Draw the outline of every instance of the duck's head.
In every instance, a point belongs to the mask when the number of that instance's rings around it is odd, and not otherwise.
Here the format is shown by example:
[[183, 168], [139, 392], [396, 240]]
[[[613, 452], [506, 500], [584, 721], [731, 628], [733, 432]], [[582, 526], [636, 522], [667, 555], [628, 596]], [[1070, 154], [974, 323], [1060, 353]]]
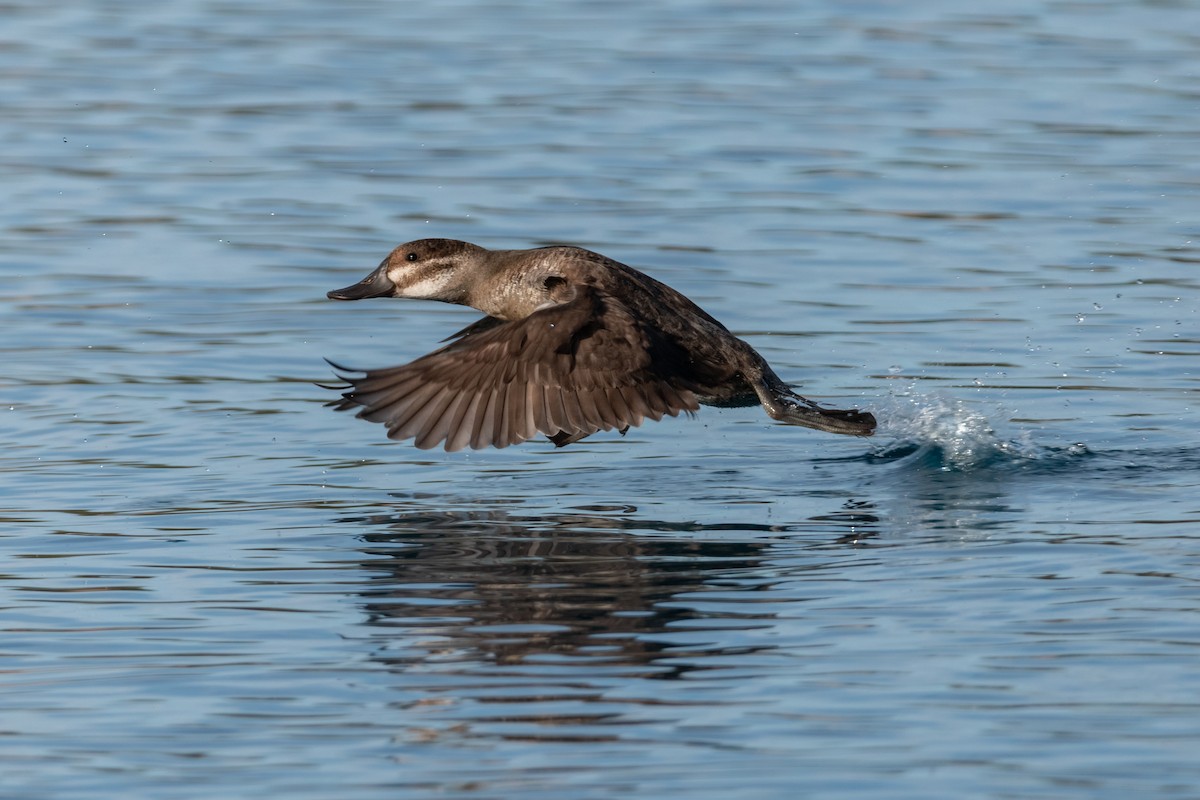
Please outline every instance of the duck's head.
[[328, 298], [339, 300], [356, 300], [378, 297], [395, 297], [436, 300], [453, 303], [464, 303], [473, 283], [478, 280], [483, 255], [487, 253], [485, 249], [466, 242], [446, 239], [421, 239], [398, 246], [385, 258], [375, 270], [359, 282], [345, 288], [328, 292]]

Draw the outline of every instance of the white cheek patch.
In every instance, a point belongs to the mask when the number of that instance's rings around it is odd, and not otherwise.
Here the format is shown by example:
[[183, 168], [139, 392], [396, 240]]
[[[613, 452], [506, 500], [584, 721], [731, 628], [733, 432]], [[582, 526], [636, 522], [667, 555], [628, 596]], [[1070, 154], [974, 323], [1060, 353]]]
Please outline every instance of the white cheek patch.
[[413, 282], [398, 287], [396, 293], [398, 297], [417, 299], [435, 299], [442, 295], [449, 285], [451, 276], [450, 272], [445, 270], [440, 270], [419, 278]]

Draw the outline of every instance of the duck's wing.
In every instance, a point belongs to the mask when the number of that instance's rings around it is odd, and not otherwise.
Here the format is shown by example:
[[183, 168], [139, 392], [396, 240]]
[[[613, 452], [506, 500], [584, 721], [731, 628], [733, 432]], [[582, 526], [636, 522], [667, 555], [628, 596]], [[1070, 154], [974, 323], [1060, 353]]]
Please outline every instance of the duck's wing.
[[503, 321], [497, 318], [489, 316], [485, 316], [442, 340], [443, 343], [464, 338], [470, 336], [478, 334], [491, 329], [499, 325], [503, 324]]
[[362, 376], [340, 375], [347, 383], [341, 399], [329, 404], [340, 410], [359, 408], [358, 417], [386, 425], [391, 439], [414, 438], [417, 448], [428, 449], [443, 443], [446, 451], [510, 446], [544, 433], [561, 446], [601, 430], [621, 430], [683, 411], [691, 414], [699, 408], [694, 388], [683, 376], [687, 356], [663, 334], [640, 321], [618, 301], [584, 285], [565, 302], [536, 311], [523, 320], [495, 323], [484, 320], [468, 328], [469, 334], [409, 364], [380, 370], [349, 370], [333, 365], [342, 372], [362, 372]]

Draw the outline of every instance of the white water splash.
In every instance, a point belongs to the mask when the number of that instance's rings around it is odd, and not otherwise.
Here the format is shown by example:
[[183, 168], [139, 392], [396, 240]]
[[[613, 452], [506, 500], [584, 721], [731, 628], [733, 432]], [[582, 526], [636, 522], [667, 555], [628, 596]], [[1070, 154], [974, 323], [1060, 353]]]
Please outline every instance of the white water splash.
[[[1003, 417], [999, 409], [994, 409], [991, 416], [959, 399], [935, 395], [897, 395], [879, 411], [881, 423], [876, 435], [881, 438], [890, 437], [899, 442], [937, 451], [944, 470], [968, 470], [999, 459], [1009, 461], [1037, 458], [1037, 449], [1032, 442], [1028, 431], [1019, 431], [1016, 439], [1003, 437], [996, 432], [994, 421]], [[888, 451], [896, 448], [893, 443], [885, 446]]]

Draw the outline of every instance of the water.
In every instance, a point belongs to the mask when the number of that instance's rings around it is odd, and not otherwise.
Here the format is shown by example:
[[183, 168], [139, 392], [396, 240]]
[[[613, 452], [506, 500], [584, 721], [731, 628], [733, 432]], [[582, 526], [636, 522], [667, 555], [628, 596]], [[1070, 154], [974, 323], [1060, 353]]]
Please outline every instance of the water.
[[[6, 201], [0, 207], [0, 549], [0, 796], [13, 798], [382, 797], [1194, 797], [1200, 789], [1200, 445], [1193, 431], [1199, 370], [1196, 92], [1200, 7], [1191, 3], [781, 3], [292, 3], [277, 8], [201, 1], [147, 5], [110, 0], [83, 4], [9, 3], [0, 40], [0, 164]], [[573, 445], [445, 455], [385, 441], [378, 427], [324, 409], [325, 357], [367, 367], [404, 362], [475, 318], [462, 308], [412, 302], [329, 303], [323, 293], [362, 277], [396, 242], [435, 234], [503, 248], [571, 241], [643, 268], [684, 291], [749, 340], [811, 397], [875, 410], [882, 432], [863, 441], [773, 425], [758, 409], [715, 410]]]

